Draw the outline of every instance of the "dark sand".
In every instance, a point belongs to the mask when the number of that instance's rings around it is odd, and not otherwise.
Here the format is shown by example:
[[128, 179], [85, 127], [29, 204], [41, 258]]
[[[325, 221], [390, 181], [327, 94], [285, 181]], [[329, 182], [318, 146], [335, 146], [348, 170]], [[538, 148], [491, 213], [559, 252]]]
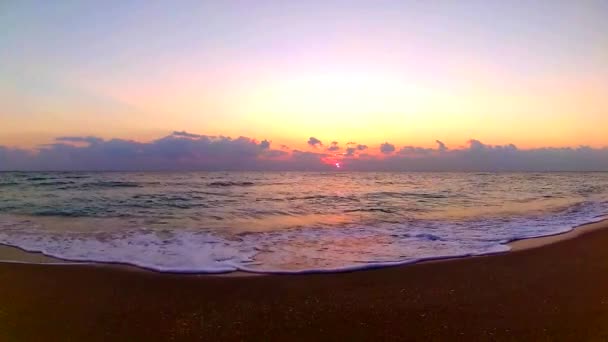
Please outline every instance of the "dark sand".
[[350, 273], [288, 276], [232, 277], [163, 275], [150, 272], [136, 272], [116, 267], [0, 264], [0, 341], [70, 341], [117, 340], [121, 341], [174, 340], [305, 340], [464, 340], [604, 341], [608, 339], [608, 229], [602, 229], [546, 246], [493, 256], [470, 258]]

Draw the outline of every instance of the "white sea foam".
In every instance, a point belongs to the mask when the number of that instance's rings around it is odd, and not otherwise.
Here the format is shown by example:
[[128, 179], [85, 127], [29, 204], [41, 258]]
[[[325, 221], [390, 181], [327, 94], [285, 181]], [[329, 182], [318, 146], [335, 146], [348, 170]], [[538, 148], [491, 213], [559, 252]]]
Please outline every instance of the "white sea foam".
[[599, 220], [606, 209], [606, 203], [596, 202], [578, 206], [552, 215], [491, 219], [452, 221], [415, 220], [405, 223], [379, 223], [373, 226], [360, 226], [352, 225], [330, 229], [308, 227], [275, 231], [228, 234], [204, 230], [182, 229], [156, 230], [143, 227], [120, 227], [111, 231], [104, 229], [83, 231], [47, 229], [42, 221], [7, 216], [0, 219], [0, 243], [70, 261], [78, 261], [127, 264], [162, 272], [191, 273], [220, 273], [238, 271], [269, 273], [299, 273], [348, 271], [413, 263], [426, 260], [489, 254], [508, 251], [507, 241], [563, 233], [587, 222]]

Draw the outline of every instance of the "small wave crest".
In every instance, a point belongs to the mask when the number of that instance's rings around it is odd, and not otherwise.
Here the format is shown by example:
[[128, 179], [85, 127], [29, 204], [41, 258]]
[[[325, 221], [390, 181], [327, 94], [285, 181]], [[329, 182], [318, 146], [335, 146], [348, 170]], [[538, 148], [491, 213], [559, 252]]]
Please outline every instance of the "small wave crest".
[[451, 197], [445, 194], [433, 193], [423, 193], [405, 192], [384, 191], [380, 192], [372, 192], [366, 195], [369, 197], [376, 198], [414, 198], [435, 199], [443, 199]]
[[25, 181], [44, 181], [50, 179], [49, 177], [30, 177], [25, 179], [27, 180]]
[[71, 185], [75, 183], [71, 181], [47, 181], [49, 182], [44, 182], [36, 183], [35, 186], [51, 187], [56, 186], [62, 186]]
[[230, 187], [234, 186], [237, 187], [252, 186], [256, 184], [254, 182], [244, 181], [214, 181], [216, 182], [211, 182], [207, 184], [207, 186], [212, 187]]
[[135, 188], [143, 186], [136, 182], [118, 181], [97, 181], [95, 182], [84, 183], [79, 186], [81, 188], [122, 188], [120, 187], [129, 188]]

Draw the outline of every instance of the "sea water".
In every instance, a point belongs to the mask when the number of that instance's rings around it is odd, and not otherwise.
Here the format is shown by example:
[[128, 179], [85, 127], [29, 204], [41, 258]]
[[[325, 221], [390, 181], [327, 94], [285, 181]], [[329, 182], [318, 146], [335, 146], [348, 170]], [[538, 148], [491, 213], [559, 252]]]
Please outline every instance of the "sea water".
[[336, 172], [326, 173], [280, 172], [5, 172], [0, 174], [0, 243], [70, 261], [121, 263], [164, 272], [209, 273], [240, 271], [270, 273], [330, 272], [387, 266], [440, 258], [479, 255], [508, 251], [508, 241], [566, 232], [581, 224], [599, 220], [608, 213], [608, 173], [400, 173]]

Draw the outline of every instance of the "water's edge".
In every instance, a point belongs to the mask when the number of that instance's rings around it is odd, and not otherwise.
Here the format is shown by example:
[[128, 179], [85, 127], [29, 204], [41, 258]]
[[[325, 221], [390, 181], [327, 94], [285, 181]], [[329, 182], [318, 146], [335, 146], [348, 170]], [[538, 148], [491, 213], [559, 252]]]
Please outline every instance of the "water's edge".
[[[58, 257], [37, 251], [30, 251], [18, 246], [0, 243], [0, 264], [27, 264], [51, 266], [79, 266], [102, 267], [116, 267], [124, 270], [135, 271], [142, 271], [160, 274], [170, 274], [216, 276], [240, 276], [318, 274], [345, 273], [350, 272], [409, 265], [422, 263], [441, 262], [464, 258], [502, 254], [537, 248], [572, 239], [594, 231], [608, 228], [608, 217], [603, 216], [573, 227], [567, 230], [553, 233], [525, 238], [514, 239], [507, 241], [503, 241], [499, 244], [505, 247], [505, 250], [485, 253], [473, 253], [458, 255], [451, 255], [422, 258], [400, 262], [377, 263], [333, 269], [322, 269], [291, 271], [262, 271], [246, 268], [236, 270], [211, 272], [191, 271], [163, 270], [133, 264], [125, 262], [108, 262], [71, 260]], [[15, 259], [4, 259], [6, 249], [18, 255]], [[23, 260], [26, 256], [47, 259], [48, 261]]]

